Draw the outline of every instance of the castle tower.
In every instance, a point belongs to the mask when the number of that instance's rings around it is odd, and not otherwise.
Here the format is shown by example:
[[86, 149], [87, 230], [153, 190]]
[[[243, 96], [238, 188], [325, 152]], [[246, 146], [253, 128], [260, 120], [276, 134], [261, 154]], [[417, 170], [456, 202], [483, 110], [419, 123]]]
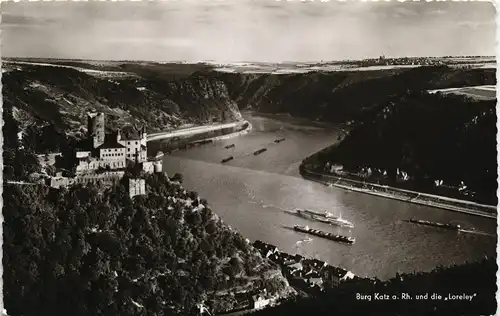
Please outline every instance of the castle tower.
[[105, 135], [105, 118], [104, 113], [100, 112], [96, 113], [88, 113], [88, 137], [92, 144], [93, 148], [96, 148], [104, 143]]
[[143, 128], [141, 130], [140, 136], [141, 140], [139, 141], [141, 141], [141, 145], [146, 146], [147, 146], [147, 135], [146, 128], [144, 125]]
[[157, 173], [161, 173], [162, 171], [162, 160], [158, 160], [154, 162], [154, 172]]

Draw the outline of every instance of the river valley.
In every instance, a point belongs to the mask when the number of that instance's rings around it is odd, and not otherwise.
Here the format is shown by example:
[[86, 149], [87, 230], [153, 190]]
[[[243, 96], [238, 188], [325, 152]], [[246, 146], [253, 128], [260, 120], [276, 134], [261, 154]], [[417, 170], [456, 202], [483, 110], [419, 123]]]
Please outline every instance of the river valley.
[[[277, 245], [281, 250], [321, 259], [332, 265], [350, 270], [357, 275], [387, 279], [399, 272], [429, 271], [439, 265], [459, 264], [495, 255], [496, 237], [496, 220], [468, 215], [329, 187], [303, 179], [298, 169], [302, 159], [337, 141], [338, 131], [332, 127], [287, 117], [265, 117], [245, 112], [243, 116], [252, 124], [251, 133], [183, 151], [178, 151], [164, 157], [164, 169], [170, 174], [178, 172], [183, 175], [185, 187], [195, 191], [208, 200], [214, 211], [228, 224], [252, 241], [258, 239]], [[320, 211], [326, 210], [342, 216], [355, 224], [353, 229], [339, 228], [303, 219], [285, 212], [296, 208], [304, 208]], [[295, 223], [356, 238], [356, 243], [351, 246], [313, 237], [311, 241], [304, 241], [309, 237], [290, 229]], [[412, 224], [402, 221], [412, 217], [439, 222], [460, 224], [465, 230], [475, 229], [478, 233], [460, 233]], [[235, 159], [221, 165], [221, 160], [231, 155]], [[257, 157], [252, 154], [260, 148], [268, 149]], [[274, 140], [282, 137], [287, 139], [277, 145]], [[224, 147], [235, 143], [233, 149]]]

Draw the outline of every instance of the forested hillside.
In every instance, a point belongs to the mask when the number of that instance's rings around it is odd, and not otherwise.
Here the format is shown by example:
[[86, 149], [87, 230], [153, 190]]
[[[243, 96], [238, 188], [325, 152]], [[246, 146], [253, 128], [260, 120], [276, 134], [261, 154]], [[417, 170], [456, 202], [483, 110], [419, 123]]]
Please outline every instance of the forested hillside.
[[[3, 252], [4, 280], [3, 297], [5, 306], [10, 316], [69, 315], [188, 315], [198, 313], [198, 303], [215, 312], [231, 309], [237, 304], [229, 293], [246, 290], [259, 292], [265, 289], [271, 294], [285, 297], [292, 292], [277, 266], [265, 259], [239, 234], [224, 224], [197, 193], [185, 190], [174, 175], [172, 181], [164, 174], [146, 176], [148, 195], [130, 199], [125, 185], [129, 175], [117, 186], [106, 189], [90, 185], [57, 190], [41, 184], [4, 184], [3, 199]], [[14, 119], [11, 108], [4, 111], [4, 180], [30, 181], [30, 175], [41, 170], [37, 157], [30, 146], [21, 147], [17, 134], [20, 124]]]
[[[321, 158], [321, 161], [342, 164], [347, 171], [356, 172], [370, 168], [373, 172], [372, 177], [381, 177], [379, 169], [387, 173], [386, 182], [424, 192], [449, 194], [447, 187], [458, 188], [463, 181], [470, 196], [463, 197], [489, 204], [496, 205], [497, 175], [496, 128], [496, 101], [474, 101], [462, 96], [431, 95], [426, 93], [411, 93], [393, 99], [371, 120], [354, 129], [339, 145]], [[408, 183], [397, 183], [402, 178], [398, 171], [408, 174]], [[436, 187], [435, 180], [442, 180], [441, 188]]]
[[10, 315], [187, 315], [198, 313], [197, 304], [203, 303], [212, 311], [231, 309], [235, 303], [227, 296], [221, 296], [227, 290], [262, 290], [286, 296], [290, 289], [278, 268], [265, 259], [240, 235], [226, 226], [196, 193], [187, 191], [179, 184], [160, 174], [147, 177], [148, 196], [130, 199], [124, 184], [103, 191], [92, 186], [58, 190], [39, 185], [9, 186], [4, 187], [3, 228], [4, 304]]

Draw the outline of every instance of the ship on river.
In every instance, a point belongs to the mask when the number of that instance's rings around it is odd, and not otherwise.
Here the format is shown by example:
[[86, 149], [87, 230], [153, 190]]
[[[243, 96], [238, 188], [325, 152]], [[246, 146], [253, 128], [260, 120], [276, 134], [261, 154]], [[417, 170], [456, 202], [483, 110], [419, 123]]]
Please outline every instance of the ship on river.
[[320, 222], [343, 227], [354, 228], [354, 224], [347, 220], [342, 218], [341, 215], [337, 216], [333, 214], [326, 211], [323, 213], [316, 212], [308, 210], [296, 209], [295, 214], [303, 218]]
[[460, 230], [461, 226], [457, 224], [447, 224], [435, 222], [428, 221], [424, 220], [420, 220], [414, 219], [413, 218], [408, 221], [409, 222], [417, 224], [429, 226], [446, 229], [450, 230], [454, 230], [456, 231]]
[[231, 145], [226, 145], [225, 148], [228, 149], [236, 147], [235, 146], [235, 144], [229, 144]]
[[322, 231], [314, 229], [312, 229], [307, 226], [296, 225], [292, 228], [297, 231], [320, 237], [334, 241], [352, 244], [355, 242], [355, 238], [346, 236], [336, 235], [332, 233]]
[[260, 154], [268, 150], [266, 149], [268, 148], [263, 148], [261, 149], [260, 149], [254, 152], [254, 154], [255, 156]]
[[286, 140], [285, 139], [284, 137], [279, 139], [274, 140], [275, 143], [279, 143]]

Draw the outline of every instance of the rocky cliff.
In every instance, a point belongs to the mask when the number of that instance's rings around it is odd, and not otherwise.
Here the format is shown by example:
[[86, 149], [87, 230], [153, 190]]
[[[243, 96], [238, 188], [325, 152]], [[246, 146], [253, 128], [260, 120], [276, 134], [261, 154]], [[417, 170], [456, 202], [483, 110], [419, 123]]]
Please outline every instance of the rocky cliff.
[[215, 78], [207, 78], [196, 75], [180, 77], [176, 76], [165, 78], [161, 73], [164, 69], [160, 67], [136, 68], [123, 72], [93, 69], [92, 64], [85, 68], [65, 65], [15, 61], [3, 64], [3, 87], [4, 109], [8, 109], [19, 123], [22, 130], [34, 126], [40, 128], [47, 125], [57, 133], [80, 138], [84, 135], [86, 124], [86, 112], [94, 110], [105, 112], [107, 120], [107, 128], [114, 129], [134, 124], [146, 125], [149, 132], [165, 130], [187, 124], [202, 124], [214, 122], [227, 122], [241, 119], [237, 104], [230, 99], [225, 83]]
[[384, 103], [392, 97], [411, 91], [417, 91], [479, 85], [496, 84], [495, 69], [476, 69], [454, 68], [443, 66], [406, 68], [366, 71], [314, 72], [295, 74], [260, 74], [216, 73], [215, 77], [225, 82], [228, 88], [231, 98], [237, 102], [241, 109], [250, 108], [261, 112], [276, 113], [287, 113], [316, 120], [320, 120], [339, 123], [362, 118], [368, 113], [376, 112], [383, 107]]

